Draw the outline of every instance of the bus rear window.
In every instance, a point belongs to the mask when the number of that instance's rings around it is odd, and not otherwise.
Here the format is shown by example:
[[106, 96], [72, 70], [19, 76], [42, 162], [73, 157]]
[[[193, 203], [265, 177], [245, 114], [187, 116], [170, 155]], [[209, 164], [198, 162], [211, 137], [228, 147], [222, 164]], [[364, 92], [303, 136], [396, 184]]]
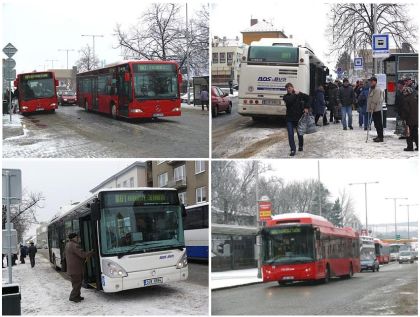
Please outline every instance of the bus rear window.
[[250, 46], [248, 53], [248, 61], [252, 62], [261, 63], [285, 63], [289, 64], [298, 63], [298, 48], [282, 46]]

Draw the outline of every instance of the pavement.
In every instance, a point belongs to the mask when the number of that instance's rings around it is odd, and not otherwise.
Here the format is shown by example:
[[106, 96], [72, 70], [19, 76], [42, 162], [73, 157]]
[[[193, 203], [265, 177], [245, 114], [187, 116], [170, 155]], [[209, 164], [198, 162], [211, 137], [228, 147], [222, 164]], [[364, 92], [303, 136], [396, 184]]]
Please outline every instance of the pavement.
[[2, 136], [3, 140], [7, 138], [15, 137], [16, 136], [20, 136], [24, 134], [24, 131], [23, 126], [21, 120], [22, 116], [17, 114], [12, 114], [11, 118], [13, 119], [10, 122], [10, 115], [8, 114], [4, 114], [2, 118], [3, 134]]
[[253, 284], [262, 283], [263, 281], [257, 277], [257, 268], [250, 269], [234, 270], [229, 271], [217, 272], [211, 272], [211, 289], [214, 290], [231, 288], [240, 286]]

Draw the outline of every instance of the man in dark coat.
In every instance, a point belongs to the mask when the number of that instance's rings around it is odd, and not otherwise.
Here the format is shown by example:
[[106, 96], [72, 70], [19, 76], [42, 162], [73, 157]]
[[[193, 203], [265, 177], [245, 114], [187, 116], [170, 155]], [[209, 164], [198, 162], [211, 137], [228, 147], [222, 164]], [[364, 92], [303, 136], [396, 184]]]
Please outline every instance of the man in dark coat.
[[84, 263], [87, 258], [91, 256], [95, 252], [92, 250], [88, 252], [83, 251], [80, 247], [80, 238], [77, 233], [70, 233], [68, 237], [69, 239], [65, 247], [65, 256], [67, 268], [67, 272], [70, 277], [72, 285], [72, 290], [70, 294], [69, 300], [75, 302], [79, 302], [84, 299], [81, 295], [81, 292], [80, 292], [83, 280], [84, 267]]
[[20, 262], [21, 264], [25, 264], [25, 259], [27, 255], [27, 247], [21, 244], [20, 245]]
[[416, 145], [416, 151], [418, 151], [418, 95], [414, 92], [412, 88], [408, 87], [404, 87], [402, 92], [404, 97], [403, 98], [401, 113], [401, 117], [405, 120], [409, 128], [407, 140], [407, 148], [404, 149], [404, 151], [414, 151], [413, 145], [413, 141]]
[[323, 125], [328, 125], [328, 122], [326, 114], [326, 106], [325, 99], [324, 88], [321, 84], [315, 92], [315, 94], [314, 99], [312, 104], [313, 106], [312, 113], [315, 114], [315, 121], [316, 125], [318, 125], [318, 121], [320, 117], [323, 117]]
[[30, 259], [31, 267], [33, 268], [35, 265], [35, 255], [37, 252], [37, 250], [35, 246], [34, 245], [34, 241], [33, 243], [31, 240], [30, 245], [28, 249], [28, 254]]
[[[297, 130], [297, 126], [300, 119], [303, 113], [308, 113], [309, 109], [309, 96], [294, 89], [293, 84], [288, 83], [284, 86], [287, 90], [287, 94], [282, 98], [285, 102], [286, 106], [286, 116], [287, 126], [289, 145], [291, 149], [290, 156], [294, 156], [296, 151], [296, 145], [294, 139], [294, 129]], [[299, 151], [303, 151], [303, 134], [302, 136], [298, 134], [299, 147]]]
[[330, 118], [330, 122], [338, 123], [341, 118], [341, 109], [338, 108], [337, 98], [338, 96], [338, 81], [334, 81], [336, 82], [330, 84], [328, 92], [329, 98], [329, 102]]
[[[349, 83], [348, 79], [346, 77], [343, 81], [343, 86], [339, 88], [337, 101], [341, 109], [342, 120], [343, 130], [347, 130], [347, 126], [351, 130], [353, 130], [352, 121], [352, 106], [355, 101], [355, 94], [353, 88]], [[347, 120], [345, 119], [347, 114]]]

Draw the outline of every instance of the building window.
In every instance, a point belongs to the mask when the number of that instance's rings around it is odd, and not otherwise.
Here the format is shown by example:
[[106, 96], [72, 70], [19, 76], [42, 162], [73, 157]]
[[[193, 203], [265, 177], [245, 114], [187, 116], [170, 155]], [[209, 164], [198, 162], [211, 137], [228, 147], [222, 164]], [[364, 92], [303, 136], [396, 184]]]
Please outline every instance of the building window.
[[131, 177], [130, 180], [130, 186], [131, 188], [135, 187], [134, 184], [134, 177]]
[[195, 161], [195, 174], [198, 174], [204, 172], [206, 170], [205, 165], [205, 161]]
[[127, 181], [123, 181], [123, 187], [126, 188], [127, 186]]
[[232, 65], [233, 61], [233, 52], [228, 52], [227, 55], [227, 63], [228, 65]]
[[222, 64], [226, 63], [226, 53], [220, 53], [220, 64]]
[[168, 182], [168, 174], [166, 171], [165, 173], [158, 175], [158, 185], [159, 187], [163, 187], [167, 186]]
[[206, 187], [199, 187], [201, 188], [196, 188], [196, 203], [199, 203], [207, 201], [206, 192]]
[[187, 199], [186, 192], [182, 192], [178, 194], [179, 198], [181, 204], [187, 205]]
[[117, 188], [120, 188], [121, 186], [121, 184], [117, 184]]
[[218, 53], [212, 53], [212, 62], [213, 64], [217, 64], [219, 62], [218, 57]]
[[174, 170], [174, 180], [177, 181], [178, 181], [182, 180], [186, 178], [185, 171], [185, 165], [181, 165], [183, 166], [176, 167]]

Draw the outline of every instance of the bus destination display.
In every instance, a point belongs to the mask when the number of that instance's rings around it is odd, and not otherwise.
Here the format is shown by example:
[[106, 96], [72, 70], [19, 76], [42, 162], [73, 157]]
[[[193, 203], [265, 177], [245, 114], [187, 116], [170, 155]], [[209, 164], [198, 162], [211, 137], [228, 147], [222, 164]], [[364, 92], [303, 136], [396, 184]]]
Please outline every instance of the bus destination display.
[[104, 193], [105, 201], [104, 199], [106, 207], [115, 206], [128, 206], [139, 205], [162, 204], [179, 204], [176, 198], [176, 192], [158, 191], [135, 191], [131, 192], [114, 192]]
[[32, 74], [26, 74], [22, 76], [23, 80], [32, 80], [41, 79], [52, 78], [52, 73], [36, 73]]
[[269, 230], [270, 234], [274, 235], [281, 234], [286, 234], [301, 233], [301, 228], [299, 227], [295, 227], [293, 228], [287, 228], [275, 229]]
[[133, 67], [134, 72], [145, 72], [149, 71], [164, 72], [170, 72], [175, 71], [175, 65], [173, 64], [134, 64]]

